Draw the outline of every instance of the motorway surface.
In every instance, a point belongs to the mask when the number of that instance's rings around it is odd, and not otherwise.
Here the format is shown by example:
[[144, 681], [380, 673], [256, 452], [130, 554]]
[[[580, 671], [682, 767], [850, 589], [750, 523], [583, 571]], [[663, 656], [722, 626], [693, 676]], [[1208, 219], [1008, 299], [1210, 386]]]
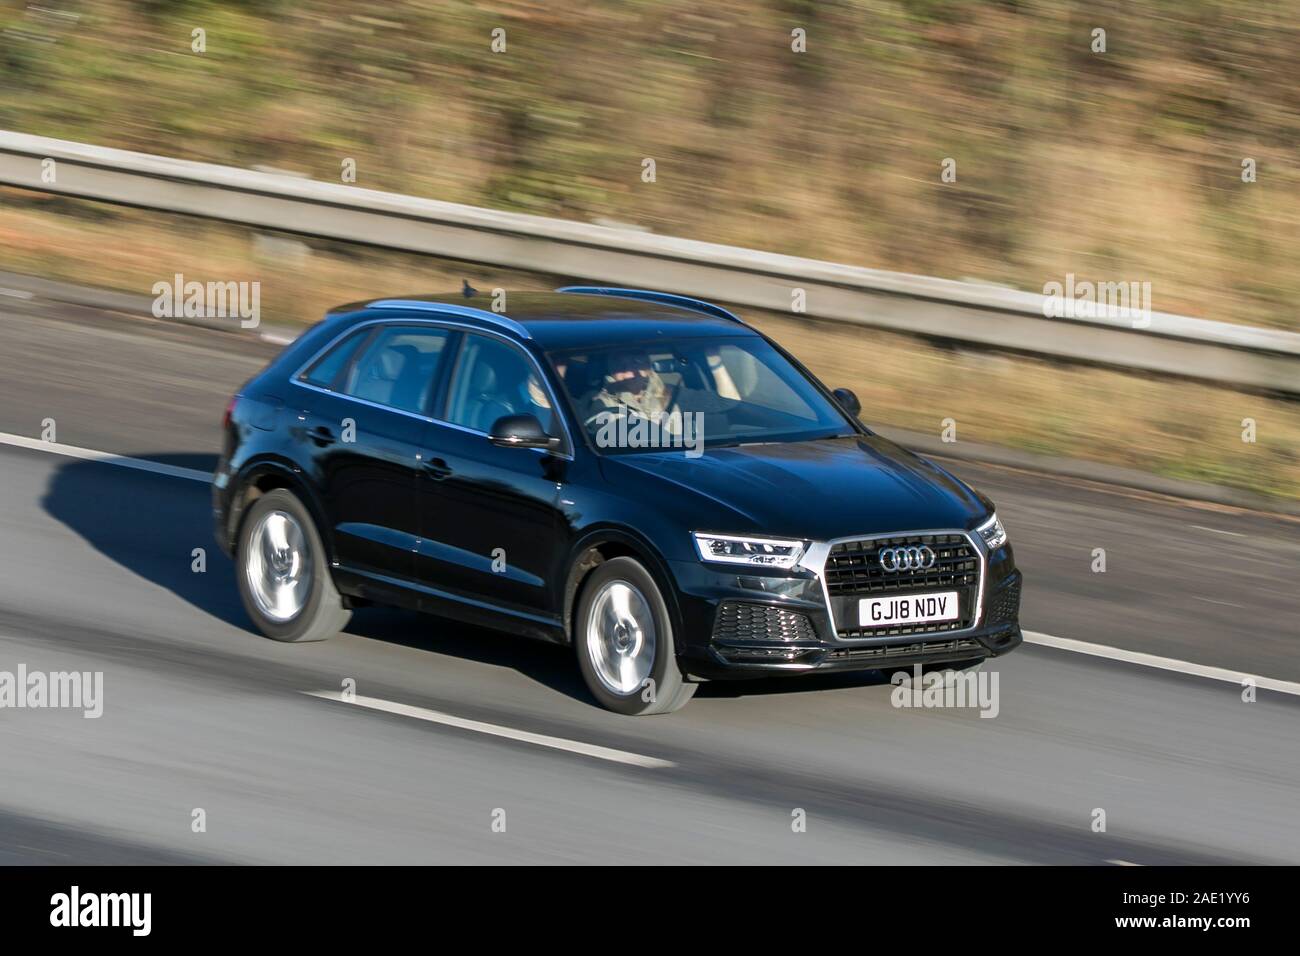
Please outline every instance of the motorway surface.
[[[96, 720], [63, 710], [0, 710], [0, 862], [553, 862], [1116, 863], [1300, 862], [1300, 830], [1293, 825], [1300, 784], [1300, 697], [1263, 691], [1249, 704], [1236, 685], [1029, 645], [985, 668], [1000, 677], [1000, 713], [983, 720], [975, 709], [907, 710], [890, 706], [890, 687], [872, 676], [704, 686], [683, 712], [663, 718], [621, 718], [594, 707], [566, 650], [398, 611], [359, 611], [346, 633], [324, 644], [286, 647], [253, 634], [238, 601], [231, 567], [210, 538], [208, 488], [200, 483], [0, 444], [0, 669], [104, 671], [104, 715]], [[1028, 629], [1291, 681], [1300, 680], [1300, 525], [1263, 515], [1211, 508], [1002, 469], [947, 463], [997, 500], [1028, 580], [1023, 622]], [[43, 419], [54, 418], [59, 442], [210, 471], [225, 399], [276, 350], [252, 339], [42, 302], [0, 299], [0, 432], [39, 438]], [[493, 725], [508, 736], [311, 696], [348, 679], [365, 698]], [[191, 571], [193, 548], [207, 548], [207, 572]], [[1093, 548], [1106, 548], [1107, 573], [1092, 572]], [[807, 832], [791, 832], [794, 810], [806, 811]], [[1106, 810], [1106, 833], [1092, 831], [1095, 808]], [[192, 832], [194, 809], [206, 812], [206, 832]], [[632, 762], [579, 751], [610, 747]]]

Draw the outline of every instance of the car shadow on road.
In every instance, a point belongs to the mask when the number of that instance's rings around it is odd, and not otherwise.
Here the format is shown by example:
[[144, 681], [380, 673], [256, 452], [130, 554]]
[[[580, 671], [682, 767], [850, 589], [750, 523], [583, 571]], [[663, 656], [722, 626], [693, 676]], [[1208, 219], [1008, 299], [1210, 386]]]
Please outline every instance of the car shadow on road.
[[595, 700], [581, 679], [573, 653], [570, 648], [433, 615], [393, 608], [374, 607], [355, 611], [345, 633], [469, 661], [512, 669], [555, 692], [595, 705]]
[[854, 671], [840, 674], [813, 674], [791, 677], [768, 677], [757, 679], [712, 681], [703, 685], [697, 692], [696, 699], [719, 698], [731, 698], [823, 692], [829, 690], [874, 687], [889, 683], [889, 674], [879, 671]]
[[[202, 614], [244, 631], [252, 639], [265, 640], [250, 621], [240, 601], [232, 562], [220, 551], [213, 534], [209, 487], [206, 483], [89, 461], [72, 460], [61, 464], [50, 480], [42, 503], [47, 512], [112, 561], [153, 584], [165, 588]], [[346, 630], [347, 634], [512, 669], [555, 691], [595, 704], [580, 677], [571, 650], [436, 617], [396, 609], [366, 608], [355, 612]], [[177, 467], [210, 473], [216, 466], [216, 455], [162, 453], [133, 456]], [[206, 570], [201, 574], [193, 570], [195, 548], [203, 548]]]
[[[240, 603], [232, 562], [218, 549], [212, 532], [209, 486], [205, 483], [76, 459], [63, 464], [55, 471], [42, 503], [48, 512], [105, 556], [139, 576], [173, 593], [198, 611], [262, 640]], [[396, 609], [368, 608], [357, 611], [346, 629], [347, 634], [514, 670], [558, 693], [596, 705], [582, 680], [571, 649], [440, 618]], [[877, 671], [848, 674], [705, 683], [697, 692], [697, 698], [732, 698], [878, 685], [888, 679]], [[153, 462], [205, 472], [215, 469], [216, 456], [196, 454], [151, 454], [142, 456]], [[199, 573], [194, 570], [196, 548], [203, 548], [206, 571]]]
[[[212, 533], [209, 487], [206, 483], [90, 461], [73, 460], [63, 463], [52, 476], [42, 502], [47, 512], [107, 557], [141, 577], [168, 590], [206, 614], [242, 629], [252, 629], [233, 583], [233, 566], [217, 546]], [[166, 465], [208, 473], [216, 466], [216, 456], [200, 454], [151, 454], [139, 457]], [[202, 549], [206, 571], [195, 571], [195, 549]]]

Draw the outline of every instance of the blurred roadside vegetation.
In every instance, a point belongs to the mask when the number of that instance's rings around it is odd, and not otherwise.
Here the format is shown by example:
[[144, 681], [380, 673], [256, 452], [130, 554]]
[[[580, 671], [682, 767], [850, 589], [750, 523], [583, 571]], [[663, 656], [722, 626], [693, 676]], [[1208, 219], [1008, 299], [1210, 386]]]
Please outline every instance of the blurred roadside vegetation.
[[[364, 3], [357, 0], [59, 0], [30, 4], [0, 3], [0, 128], [238, 166], [262, 165], [338, 182], [344, 159], [355, 159], [358, 186], [579, 220], [611, 220], [670, 234], [900, 271], [983, 280], [1034, 290], [1070, 271], [1084, 278], [1152, 282], [1155, 309], [1239, 322], [1300, 329], [1300, 82], [1300, 0], [1001, 0], [527, 0]], [[807, 53], [791, 52], [791, 30], [806, 30]], [[1242, 159], [1256, 160], [1258, 182], [1242, 183]], [[940, 182], [941, 162], [956, 159], [957, 182]], [[655, 159], [657, 182], [641, 182], [642, 159]], [[1106, 53], [1090, 50], [1096, 27], [1106, 29]], [[194, 29], [205, 30], [206, 53], [190, 50]], [[495, 28], [505, 29], [506, 52], [491, 52]]]
[[[236, 0], [0, 0], [0, 128], [242, 167], [265, 166], [338, 182], [344, 159], [356, 160], [357, 186], [584, 221], [610, 221], [669, 234], [899, 271], [990, 281], [1035, 291], [1070, 271], [1083, 278], [1152, 282], [1155, 309], [1300, 330], [1300, 82], [1300, 0], [1248, 4], [1231, 0], [817, 0], [515, 0], [501, 3]], [[744, 311], [830, 383], [856, 389], [867, 421], [937, 435], [943, 418], [956, 418], [961, 439], [1100, 461], [1292, 498], [1300, 495], [1300, 405], [1191, 383], [1016, 357], [955, 351], [882, 331]], [[0, 268], [148, 294], [153, 283], [179, 272], [194, 277], [260, 281], [266, 322], [311, 322], [331, 305], [377, 294], [455, 289], [464, 275], [480, 288], [552, 288], [548, 278], [328, 242], [269, 249], [243, 228], [0, 188]], [[1242, 418], [1257, 420], [1258, 443], [1241, 442]], [[1090, 52], [1093, 28], [1106, 29], [1107, 53]], [[791, 52], [791, 30], [807, 31], [807, 53]], [[1258, 182], [1242, 183], [1242, 159], [1256, 160]], [[940, 181], [942, 160], [957, 160], [957, 182]], [[643, 158], [656, 160], [656, 183], [641, 182]], [[493, 29], [506, 30], [506, 52], [491, 52]], [[203, 29], [207, 52], [191, 52], [192, 31]]]

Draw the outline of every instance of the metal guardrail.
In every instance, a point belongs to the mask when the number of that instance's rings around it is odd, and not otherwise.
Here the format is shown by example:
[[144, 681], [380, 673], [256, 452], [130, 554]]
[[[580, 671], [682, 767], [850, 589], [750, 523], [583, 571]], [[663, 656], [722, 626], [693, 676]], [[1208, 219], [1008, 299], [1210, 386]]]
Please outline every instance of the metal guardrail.
[[555, 219], [504, 212], [269, 173], [173, 159], [0, 130], [0, 184], [266, 228], [618, 285], [666, 290], [790, 314], [793, 289], [804, 289], [806, 316], [1070, 360], [1189, 377], [1248, 389], [1300, 394], [1300, 334], [1153, 312], [1148, 327], [1135, 329], [1130, 321], [1105, 317], [1045, 318], [1043, 295], [991, 286], [882, 271]]

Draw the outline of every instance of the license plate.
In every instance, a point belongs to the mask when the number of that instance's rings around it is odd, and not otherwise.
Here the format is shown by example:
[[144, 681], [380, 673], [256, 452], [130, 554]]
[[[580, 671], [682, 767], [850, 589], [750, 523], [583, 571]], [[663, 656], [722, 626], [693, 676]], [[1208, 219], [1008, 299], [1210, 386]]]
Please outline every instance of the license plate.
[[955, 620], [959, 618], [959, 594], [955, 591], [913, 594], [888, 597], [859, 599], [860, 627], [868, 628], [943, 622]]

